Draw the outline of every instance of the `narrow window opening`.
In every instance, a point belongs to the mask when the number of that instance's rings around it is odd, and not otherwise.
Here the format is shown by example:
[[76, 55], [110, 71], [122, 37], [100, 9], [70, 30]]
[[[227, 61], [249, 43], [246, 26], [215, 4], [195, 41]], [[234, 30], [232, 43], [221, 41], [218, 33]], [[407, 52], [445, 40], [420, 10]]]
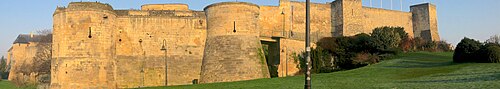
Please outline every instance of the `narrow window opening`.
[[88, 38], [92, 38], [92, 34], [91, 36], [92, 32], [92, 28], [90, 26], [89, 29]]
[[108, 16], [104, 16], [103, 19], [108, 19]]
[[236, 24], [234, 20], [233, 23], [233, 33], [236, 33], [236, 25], [235, 27]]
[[122, 40], [123, 39], [119, 39], [120, 43]]
[[351, 15], [354, 15], [354, 11], [353, 8], [351, 13], [353, 14]]

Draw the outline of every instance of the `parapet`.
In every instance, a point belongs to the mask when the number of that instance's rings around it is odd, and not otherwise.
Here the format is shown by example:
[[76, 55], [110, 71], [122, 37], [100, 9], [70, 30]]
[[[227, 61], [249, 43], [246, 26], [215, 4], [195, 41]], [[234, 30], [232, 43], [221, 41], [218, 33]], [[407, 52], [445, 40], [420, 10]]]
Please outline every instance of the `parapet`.
[[421, 4], [412, 5], [409, 7], [414, 7], [427, 6], [431, 6], [435, 7], [435, 5], [430, 3], [423, 3]]
[[254, 3], [242, 2], [221, 2], [219, 3], [212, 4], [210, 5], [205, 7], [204, 10], [205, 10], [212, 7], [216, 6], [225, 5], [230, 5], [241, 4], [245, 5], [254, 6], [258, 8], [260, 8], [259, 5], [253, 4]]
[[68, 5], [68, 9], [85, 10], [111, 10], [109, 11], [113, 10], [112, 6], [111, 5], [98, 2], [72, 2]]
[[189, 11], [189, 6], [186, 4], [145, 4], [147, 5], [142, 5], [141, 8], [141, 10], [168, 10], [183, 11]]
[[94, 2], [72, 2], [66, 7], [57, 7], [57, 8], [53, 15], [57, 15], [56, 14], [65, 12], [70, 11], [92, 11], [105, 12], [113, 14], [115, 14], [112, 6], [106, 3]]

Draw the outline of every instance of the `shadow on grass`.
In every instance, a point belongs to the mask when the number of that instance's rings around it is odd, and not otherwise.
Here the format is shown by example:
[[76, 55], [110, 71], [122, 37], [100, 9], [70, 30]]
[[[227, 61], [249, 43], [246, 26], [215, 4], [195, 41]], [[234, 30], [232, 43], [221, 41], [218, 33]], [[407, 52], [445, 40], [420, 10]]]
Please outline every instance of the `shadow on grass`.
[[433, 77], [444, 77], [459, 76], [465, 76], [476, 75], [480, 75], [495, 74], [500, 74], [500, 72], [483, 72], [481, 73], [466, 73], [456, 74], [452, 74], [438, 75], [430, 76]]
[[457, 63], [449, 62], [432, 62], [418, 61], [405, 60], [397, 62], [399, 64], [395, 65], [385, 66], [383, 67], [394, 68], [426, 68], [435, 67], [448, 66], [456, 64]]
[[402, 58], [403, 60], [397, 62], [393, 65], [384, 66], [382, 67], [393, 68], [426, 68], [435, 67], [448, 66], [457, 64], [452, 61], [451, 57], [442, 55], [437, 55], [426, 53], [415, 53], [412, 55], [417, 55], [419, 56], [415, 56]]
[[472, 82], [489, 81], [499, 81], [500, 79], [500, 72], [487, 72], [483, 73], [474, 73], [460, 74], [456, 74], [440, 75], [444, 77], [449, 76], [454, 76], [471, 75], [480, 75], [482, 76], [472, 77], [465, 78], [453, 79], [447, 79], [435, 80], [431, 80], [413, 81], [404, 81], [400, 83], [463, 83]]

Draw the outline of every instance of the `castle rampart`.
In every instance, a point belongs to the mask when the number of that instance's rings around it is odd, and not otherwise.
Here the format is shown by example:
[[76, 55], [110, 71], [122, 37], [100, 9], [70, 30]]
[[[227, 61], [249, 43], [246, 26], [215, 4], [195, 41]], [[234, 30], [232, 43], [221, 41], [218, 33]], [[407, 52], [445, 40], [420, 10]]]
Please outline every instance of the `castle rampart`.
[[210, 5], [205, 8], [208, 23], [207, 30], [207, 39], [201, 73], [200, 82], [205, 83], [224, 82], [246, 80], [262, 78], [269, 78], [269, 75], [267, 65], [259, 38], [259, 27], [258, 23], [259, 11], [259, 6], [253, 4], [242, 2], [224, 2]]
[[[143, 5], [140, 10], [114, 10], [110, 5], [97, 2], [71, 2], [67, 8], [59, 6], [53, 14], [54, 24], [53, 57], [51, 69], [52, 75], [51, 88], [134, 88], [148, 86], [183, 85], [195, 83], [202, 83], [225, 82], [265, 78], [275, 73], [280, 77], [300, 74], [300, 70], [296, 67], [299, 63], [293, 60], [293, 55], [304, 52], [305, 26], [305, 3], [286, 0], [280, 0], [280, 6], [261, 6], [244, 2], [228, 2], [216, 3], [205, 7], [203, 11], [190, 10], [187, 4], [153, 4]], [[411, 36], [435, 40], [439, 38], [437, 31], [437, 20], [435, 6], [431, 4], [414, 5], [411, 12], [396, 11], [362, 6], [360, 0], [337, 0], [331, 3], [311, 3], [311, 41], [316, 42], [325, 37], [352, 36], [361, 33], [371, 33], [373, 28], [385, 26], [395, 26], [404, 27], [406, 32]], [[268, 45], [270, 54], [274, 57], [265, 57], [263, 51], [262, 44]], [[278, 68], [270, 71], [270, 67]], [[160, 50], [163, 46], [167, 51]]]
[[[114, 80], [114, 71], [115, 67], [113, 59], [114, 55], [113, 28], [115, 28], [115, 23], [116, 15], [111, 11], [112, 7], [108, 5], [95, 2], [82, 2], [78, 3], [74, 2], [69, 5], [64, 11], [60, 11], [60, 13], [54, 14], [53, 48], [54, 48], [51, 72], [52, 79], [51, 80], [51, 88], [60, 88], [64, 89], [71, 88], [114, 88], [116, 84]], [[88, 78], [88, 76], [95, 76], [95, 78]]]
[[141, 10], [166, 10], [181, 11], [189, 11], [189, 6], [186, 4], [149, 4], [141, 6]]
[[436, 6], [428, 3], [423, 3], [425, 4], [421, 4], [415, 5], [410, 7], [413, 16], [412, 20], [413, 22], [414, 34], [415, 32], [415, 37], [420, 37], [426, 40], [439, 41], [440, 39], [437, 28], [437, 17]]
[[405, 31], [406, 32], [407, 32], [409, 37], [414, 37], [413, 31], [412, 20], [412, 15], [410, 12], [406, 12], [394, 10], [390, 10], [378, 8], [367, 7], [363, 7], [364, 21], [364, 25], [365, 29], [363, 33], [371, 33], [374, 28], [386, 26], [403, 27]]

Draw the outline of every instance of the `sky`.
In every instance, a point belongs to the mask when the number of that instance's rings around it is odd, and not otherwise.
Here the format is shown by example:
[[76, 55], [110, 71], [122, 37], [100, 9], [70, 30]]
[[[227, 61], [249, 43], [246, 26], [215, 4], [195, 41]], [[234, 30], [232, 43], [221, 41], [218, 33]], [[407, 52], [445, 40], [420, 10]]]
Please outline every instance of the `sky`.
[[[363, 0], [363, 5], [368, 6], [389, 9], [391, 9], [391, 1], [393, 1], [392, 8], [394, 10], [410, 11], [408, 6], [427, 2], [431, 2], [437, 6], [438, 20], [438, 28], [441, 39], [453, 44], [456, 45], [462, 38], [467, 37], [482, 41], [487, 40], [491, 35], [500, 34], [500, 0], [367, 0]], [[13, 42], [19, 34], [28, 34], [37, 30], [50, 29], [52, 28], [52, 15], [57, 6], [67, 6], [71, 2], [90, 1], [94, 2], [97, 1], [111, 4], [114, 9], [140, 9], [140, 6], [144, 4], [179, 3], [184, 3], [189, 5], [190, 9], [195, 10], [201, 10], [206, 6], [218, 2], [235, 1], [237, 0], [3, 0], [0, 4], [0, 31], [0, 55], [6, 55], [6, 53], [11, 46]], [[277, 6], [280, 0], [238, 0], [238, 1], [254, 3], [260, 5], [272, 5]], [[321, 3], [331, 2], [335, 0], [312, 0], [310, 2]], [[296, 1], [306, 1], [304, 0], [293, 0]], [[382, 6], [379, 2], [383, 2]], [[403, 7], [401, 10], [401, 3], [401, 2]], [[370, 1], [373, 3], [370, 5]]]

